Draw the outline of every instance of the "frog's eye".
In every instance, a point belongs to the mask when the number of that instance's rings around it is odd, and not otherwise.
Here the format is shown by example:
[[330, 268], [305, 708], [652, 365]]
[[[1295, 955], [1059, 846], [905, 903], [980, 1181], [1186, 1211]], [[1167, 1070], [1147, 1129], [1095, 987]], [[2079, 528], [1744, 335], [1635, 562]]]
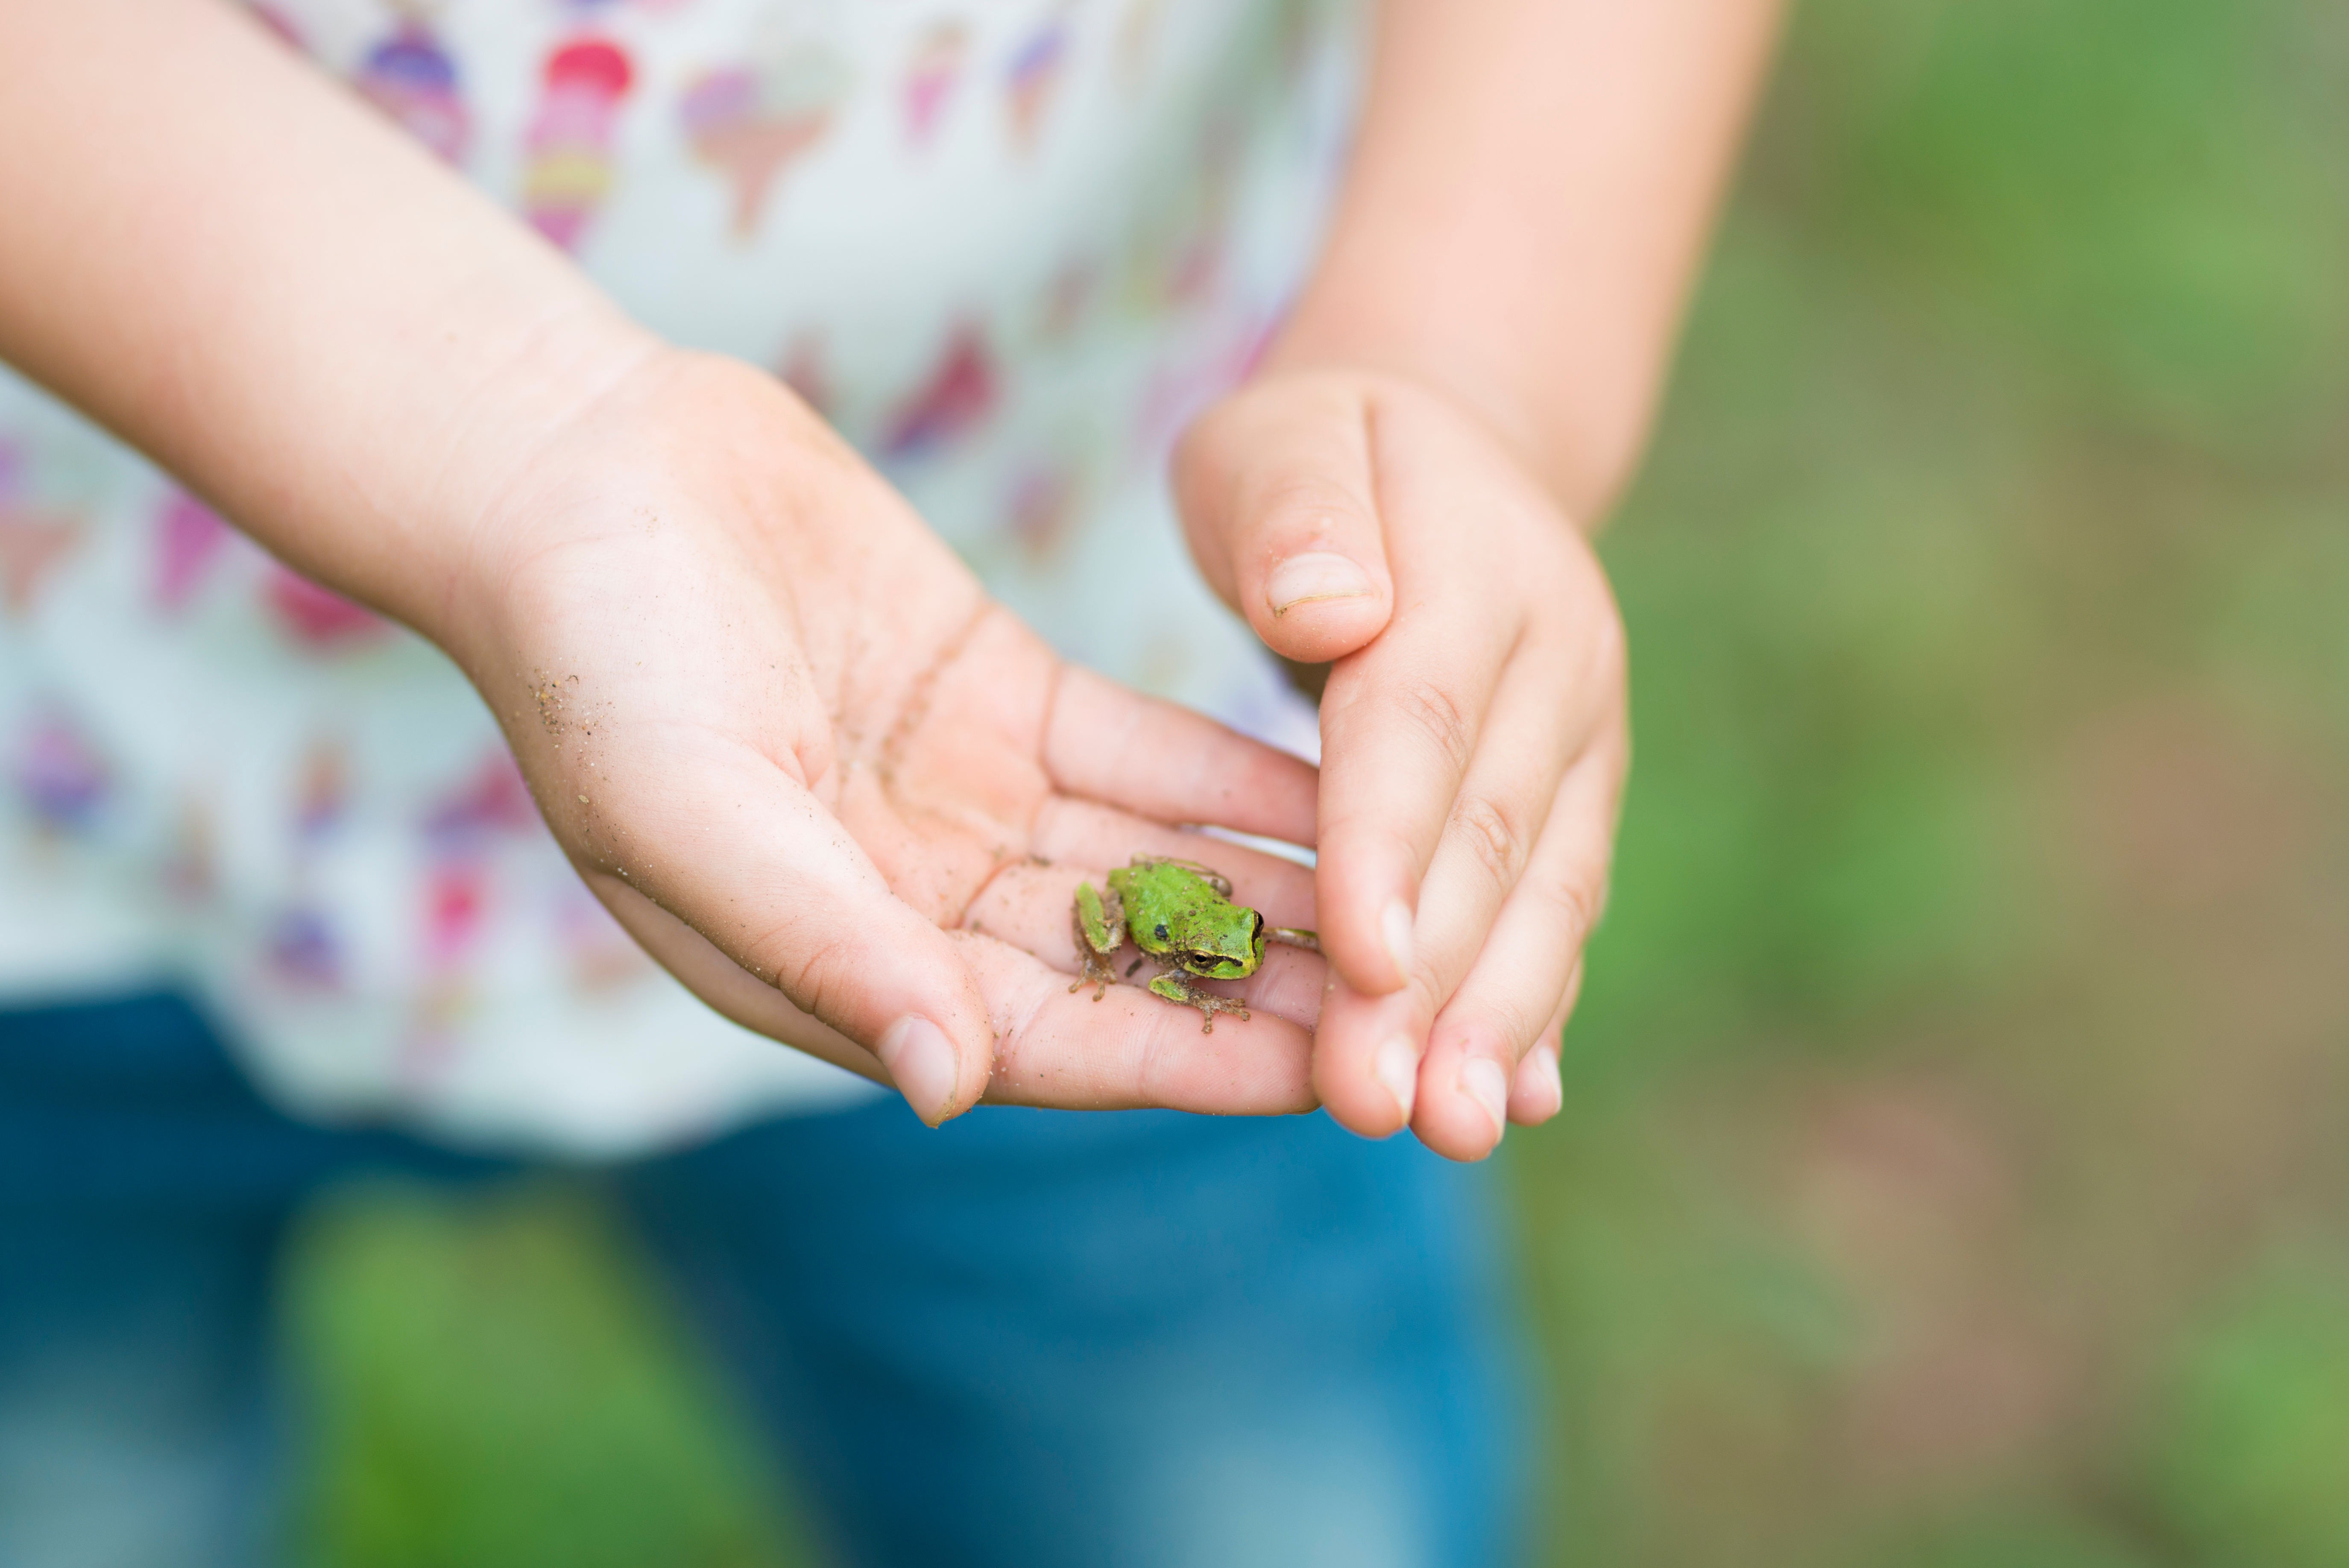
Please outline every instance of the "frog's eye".
[[1189, 955], [1191, 962], [1200, 970], [1215, 970], [1226, 967], [1238, 968], [1238, 961], [1227, 955], [1203, 953], [1194, 953]]

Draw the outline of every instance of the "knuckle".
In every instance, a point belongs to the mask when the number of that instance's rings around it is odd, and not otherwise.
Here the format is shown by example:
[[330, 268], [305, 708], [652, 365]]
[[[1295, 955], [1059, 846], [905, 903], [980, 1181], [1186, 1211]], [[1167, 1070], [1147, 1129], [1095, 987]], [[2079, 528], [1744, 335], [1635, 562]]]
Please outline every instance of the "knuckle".
[[1446, 1007], [1438, 1029], [1456, 1028], [1464, 1038], [1514, 1066], [1534, 1047], [1557, 1039], [1563, 1026], [1568, 971], [1537, 965], [1502, 974], [1479, 974]]
[[1480, 998], [1476, 1009], [1484, 1026], [1503, 1043], [1507, 1063], [1513, 1066], [1537, 1040], [1541, 1021], [1526, 1004], [1529, 998], [1489, 996]]
[[831, 1023], [843, 1016], [838, 1010], [860, 967], [854, 962], [854, 942], [834, 933], [813, 938], [795, 926], [776, 929], [750, 945], [746, 953], [751, 972], [769, 981], [799, 1009]]
[[1553, 877], [1543, 891], [1569, 935], [1572, 949], [1578, 950], [1590, 938], [1603, 915], [1609, 888], [1605, 877], [1592, 878], [1568, 875]]
[[1526, 834], [1521, 824], [1498, 802], [1485, 795], [1464, 795], [1454, 805], [1452, 820], [1453, 834], [1496, 884], [1505, 888], [1513, 885], [1522, 867], [1526, 850]]
[[1411, 679], [1399, 683], [1391, 694], [1394, 710], [1434, 751], [1454, 775], [1464, 771], [1473, 746], [1474, 728], [1459, 703], [1437, 683], [1421, 679]]

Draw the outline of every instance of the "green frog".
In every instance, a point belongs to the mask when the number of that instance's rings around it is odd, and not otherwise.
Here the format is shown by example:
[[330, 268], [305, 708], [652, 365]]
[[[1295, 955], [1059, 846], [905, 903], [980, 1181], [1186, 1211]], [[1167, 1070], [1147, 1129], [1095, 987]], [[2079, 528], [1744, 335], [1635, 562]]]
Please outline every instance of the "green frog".
[[1203, 1033], [1211, 1033], [1218, 1012], [1249, 1018], [1246, 1004], [1201, 989], [1189, 977], [1238, 981], [1257, 972], [1269, 941], [1319, 951], [1319, 937], [1311, 930], [1268, 927], [1258, 911], [1233, 903], [1231, 881], [1211, 868], [1190, 861], [1138, 855], [1128, 867], [1110, 871], [1105, 893], [1081, 883], [1074, 900], [1073, 925], [1084, 971], [1070, 991], [1093, 983], [1095, 1002], [1120, 978], [1109, 961], [1130, 939], [1141, 953], [1123, 971], [1129, 981], [1147, 960], [1163, 966], [1146, 987], [1162, 999], [1197, 1007], [1203, 1012]]

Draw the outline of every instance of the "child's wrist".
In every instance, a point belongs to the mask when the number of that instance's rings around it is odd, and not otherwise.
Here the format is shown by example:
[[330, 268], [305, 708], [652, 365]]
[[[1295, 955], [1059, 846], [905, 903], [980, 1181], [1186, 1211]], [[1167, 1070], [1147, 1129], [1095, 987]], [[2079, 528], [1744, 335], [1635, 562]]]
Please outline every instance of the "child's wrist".
[[527, 496], [547, 489], [604, 404], [677, 352], [598, 301], [547, 316], [521, 329], [502, 328], [499, 344], [460, 397], [441, 389], [437, 409], [422, 400], [432, 394], [419, 389], [407, 439], [390, 449], [424, 461], [405, 461], [408, 514], [421, 520], [413, 575], [385, 587], [391, 608], [465, 664], [469, 642], [499, 619], [494, 600], [513, 569], [512, 529]]

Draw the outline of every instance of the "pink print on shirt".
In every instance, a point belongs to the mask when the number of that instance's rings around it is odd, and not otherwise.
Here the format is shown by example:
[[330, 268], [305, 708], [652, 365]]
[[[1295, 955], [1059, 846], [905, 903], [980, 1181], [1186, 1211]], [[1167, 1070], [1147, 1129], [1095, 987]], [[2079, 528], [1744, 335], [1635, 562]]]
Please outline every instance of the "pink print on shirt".
[[167, 616], [180, 612], [190, 603], [210, 567], [232, 537], [228, 525], [205, 505], [184, 493], [174, 490], [166, 495], [157, 515], [155, 529], [156, 557], [153, 597], [158, 607]]
[[59, 714], [41, 714], [17, 741], [8, 774], [17, 794], [41, 829], [57, 836], [83, 833], [93, 827], [112, 790], [112, 771], [81, 731]]
[[1061, 84], [1071, 50], [1070, 5], [1063, 4], [1022, 40], [1008, 63], [1006, 82], [1010, 126], [1014, 143], [1023, 153], [1034, 148], [1045, 116]]
[[738, 241], [756, 234], [773, 184], [785, 171], [824, 139], [853, 88], [853, 71], [847, 62], [822, 40], [805, 40], [764, 62], [713, 69], [698, 78], [681, 100], [680, 115], [697, 158], [721, 171], [732, 188], [731, 233]]
[[341, 652], [381, 639], [389, 634], [390, 626], [368, 610], [273, 562], [262, 587], [263, 599], [279, 627], [300, 647], [316, 653]]
[[17, 446], [0, 439], [0, 606], [13, 618], [29, 615], [47, 579], [63, 562], [81, 536], [80, 520], [76, 514], [40, 504], [31, 493], [30, 464]]
[[884, 451], [893, 461], [924, 457], [946, 448], [976, 430], [994, 410], [999, 399], [999, 372], [983, 334], [974, 326], [966, 326], [954, 332], [935, 371], [891, 422]]
[[523, 208], [528, 220], [543, 236], [568, 252], [575, 249], [611, 185], [619, 109], [632, 85], [634, 73], [626, 54], [610, 41], [591, 37], [567, 43], [551, 53], [543, 68], [543, 93], [524, 140], [530, 160], [524, 178]]
[[916, 49], [902, 88], [903, 109], [910, 138], [917, 147], [929, 143], [962, 75], [970, 44], [969, 29], [960, 22], [941, 22], [925, 34]]
[[361, 94], [450, 165], [462, 165], [471, 137], [471, 117], [459, 89], [456, 64], [420, 20], [404, 19], [388, 37], [370, 50], [353, 78]]

